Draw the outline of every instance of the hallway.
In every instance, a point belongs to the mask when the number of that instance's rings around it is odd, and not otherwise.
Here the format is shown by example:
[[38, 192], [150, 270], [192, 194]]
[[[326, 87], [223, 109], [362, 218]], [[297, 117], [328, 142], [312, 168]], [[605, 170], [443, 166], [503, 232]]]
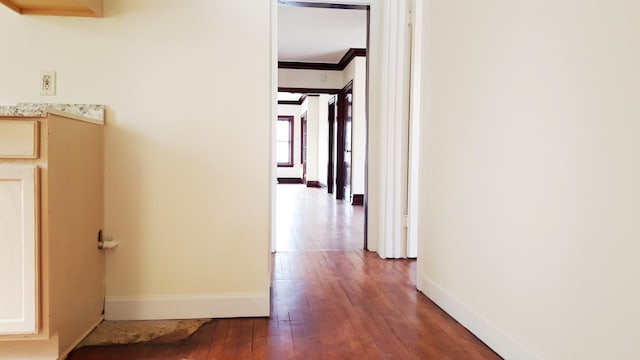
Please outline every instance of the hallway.
[[71, 354], [70, 360], [95, 359], [161, 359], [165, 360], [180, 359], [404, 359], [501, 359], [496, 354], [415, 289], [415, 260], [381, 260], [375, 253], [363, 252], [362, 244], [363, 209], [335, 201], [322, 189], [311, 189], [298, 185], [278, 185], [278, 252], [273, 255], [272, 318], [238, 319], [216, 319], [204, 325], [187, 340], [170, 344], [151, 343], [83, 348]]

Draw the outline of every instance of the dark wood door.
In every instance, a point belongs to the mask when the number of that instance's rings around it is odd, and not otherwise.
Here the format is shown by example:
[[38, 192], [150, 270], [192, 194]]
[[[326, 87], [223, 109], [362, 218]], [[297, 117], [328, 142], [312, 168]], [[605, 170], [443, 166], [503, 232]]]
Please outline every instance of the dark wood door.
[[344, 160], [343, 164], [344, 168], [344, 174], [343, 172], [344, 180], [343, 184], [344, 190], [344, 199], [350, 200], [351, 196], [351, 178], [352, 170], [351, 172], [352, 152], [352, 98], [353, 96], [351, 92], [348, 92], [345, 97], [346, 115], [344, 125]]
[[352, 130], [352, 106], [353, 98], [352, 81], [341, 91], [338, 102], [337, 135], [336, 144], [337, 148], [336, 155], [336, 199], [350, 200], [351, 192], [351, 168], [352, 154], [351, 150]]
[[335, 97], [331, 98], [328, 104], [328, 150], [327, 189], [328, 193], [332, 194], [334, 192], [335, 176], [334, 172], [335, 164], [334, 154], [335, 150], [335, 145], [336, 105], [336, 101]]
[[305, 112], [301, 117], [301, 154], [302, 174], [302, 178], [303, 184], [306, 184], [307, 160], [307, 113]]

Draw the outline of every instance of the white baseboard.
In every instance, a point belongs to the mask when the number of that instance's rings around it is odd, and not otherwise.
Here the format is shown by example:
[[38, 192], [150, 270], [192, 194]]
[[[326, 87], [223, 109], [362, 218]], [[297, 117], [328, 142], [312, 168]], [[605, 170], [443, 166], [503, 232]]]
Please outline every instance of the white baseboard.
[[258, 317], [269, 316], [270, 310], [270, 293], [261, 293], [214, 295], [192, 296], [155, 296], [133, 297], [105, 297], [105, 320], [155, 320], [178, 319], [209, 318]]
[[506, 360], [535, 360], [536, 358], [520, 344], [511, 337], [506, 334], [490, 322], [469, 308], [459, 300], [452, 296], [436, 283], [426, 277], [418, 276], [417, 283], [417, 288], [461, 324], [492, 349]]

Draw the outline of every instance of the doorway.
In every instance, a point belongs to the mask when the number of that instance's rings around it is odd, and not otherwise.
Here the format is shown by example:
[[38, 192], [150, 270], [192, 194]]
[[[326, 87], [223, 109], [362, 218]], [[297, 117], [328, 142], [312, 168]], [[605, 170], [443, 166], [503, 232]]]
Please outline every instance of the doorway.
[[[305, 98], [301, 102], [304, 111], [299, 116], [299, 128], [296, 128], [296, 157], [299, 157], [300, 182], [310, 188], [321, 187], [324, 194], [334, 202], [339, 201], [366, 215], [364, 200], [366, 193], [366, 184], [368, 92], [368, 69], [369, 5], [343, 5], [294, 1], [278, 1], [278, 22], [280, 27], [283, 11], [289, 12], [293, 9], [333, 14], [321, 26], [321, 35], [325, 40], [346, 37], [326, 34], [328, 22], [340, 24], [333, 13], [359, 17], [361, 21], [361, 42], [347, 47], [348, 51], [339, 53], [331, 62], [319, 59], [307, 54], [298, 58], [286, 57], [296, 53], [278, 50], [278, 91], [294, 92], [304, 94]], [[317, 117], [317, 110], [310, 105], [319, 94], [329, 101], [320, 103], [322, 114]], [[299, 26], [288, 34], [305, 40], [303, 47], [312, 42], [302, 33]], [[360, 231], [359, 250], [366, 244], [366, 228], [363, 221]], [[283, 31], [279, 28], [278, 41], [281, 45]], [[281, 223], [279, 217], [282, 211], [276, 211], [276, 222]], [[327, 219], [331, 223], [341, 223], [341, 219]], [[293, 174], [299, 165], [295, 164], [289, 173]], [[307, 20], [302, 28], [312, 27]], [[276, 201], [281, 193], [278, 186]], [[311, 83], [314, 87], [299, 86]], [[296, 179], [286, 179], [292, 183]], [[327, 56], [333, 52], [324, 52]], [[352, 199], [361, 199], [357, 203]], [[301, 200], [307, 197], [298, 196]], [[275, 244], [274, 249], [280, 248]]]

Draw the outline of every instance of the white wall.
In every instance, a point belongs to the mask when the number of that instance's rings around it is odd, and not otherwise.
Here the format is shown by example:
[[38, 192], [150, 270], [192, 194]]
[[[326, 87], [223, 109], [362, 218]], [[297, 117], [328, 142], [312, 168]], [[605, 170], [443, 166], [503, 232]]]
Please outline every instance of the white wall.
[[302, 113], [307, 112], [307, 152], [306, 181], [319, 181], [318, 175], [319, 137], [319, 115], [320, 97], [317, 95], [309, 95], [301, 106]]
[[327, 185], [328, 167], [328, 162], [329, 158], [328, 153], [329, 149], [328, 147], [329, 135], [328, 108], [329, 100], [335, 96], [323, 94], [319, 96], [318, 139], [318, 179], [321, 184]]
[[343, 72], [343, 87], [353, 80], [352, 129], [352, 159], [351, 190], [353, 194], [365, 194], [365, 172], [366, 150], [367, 125], [366, 112], [366, 57], [355, 57]]
[[[12, 56], [3, 56], [0, 71], [0, 103], [7, 104], [24, 101], [43, 102], [103, 103], [107, 105], [105, 191], [106, 233], [121, 242], [121, 246], [107, 255], [107, 317], [123, 314], [127, 316], [207, 316], [266, 315], [269, 310], [269, 259], [271, 159], [271, 3], [259, 0], [238, 1], [105, 0], [106, 18], [94, 19], [20, 16], [0, 6], [0, 41]], [[58, 97], [39, 97], [38, 80], [41, 69], [58, 70]], [[251, 48], [252, 57], [224, 56], [219, 54], [242, 54]], [[117, 310], [110, 306], [110, 300], [119, 300]], [[198, 299], [206, 306], [191, 306]], [[255, 99], [246, 107], [246, 98]]]
[[424, 109], [422, 140], [420, 247], [419, 285], [440, 304], [507, 359], [640, 359], [640, 263], [637, 258], [640, 253], [640, 160], [640, 70], [640, 3], [635, 1], [523, 0], [430, 0], [425, 14]]
[[278, 69], [278, 86], [281, 87], [308, 88], [333, 89], [342, 89], [343, 85], [343, 78], [342, 71], [309, 70], [293, 69]]
[[293, 153], [294, 167], [278, 167], [276, 171], [276, 175], [279, 179], [281, 177], [288, 178], [295, 178], [302, 179], [302, 168], [300, 156], [301, 152], [300, 145], [300, 126], [301, 105], [280, 105], [277, 106], [278, 110], [278, 115], [293, 116], [294, 118], [293, 143]]

